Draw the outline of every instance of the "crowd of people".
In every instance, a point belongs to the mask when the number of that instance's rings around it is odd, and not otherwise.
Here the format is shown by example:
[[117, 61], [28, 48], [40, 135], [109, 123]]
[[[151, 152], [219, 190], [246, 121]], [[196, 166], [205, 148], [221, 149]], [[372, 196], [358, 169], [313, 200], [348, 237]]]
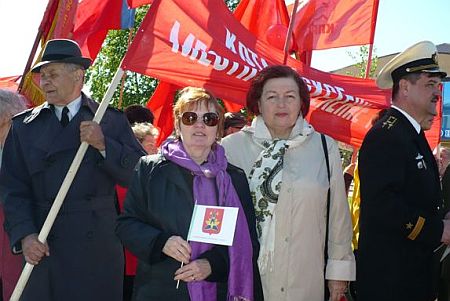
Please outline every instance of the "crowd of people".
[[[0, 137], [2, 161], [0, 167], [0, 218], [3, 223], [0, 272], [3, 300], [9, 300], [24, 262], [35, 266], [19, 300], [198, 301], [222, 300], [317, 301], [327, 300], [450, 301], [450, 263], [443, 255], [450, 244], [450, 150], [440, 146], [433, 155], [423, 133], [430, 128], [441, 92], [439, 83], [447, 74], [438, 66], [436, 47], [430, 42], [417, 43], [395, 57], [380, 72], [376, 82], [381, 89], [392, 89], [392, 107], [375, 121], [351, 167], [343, 171], [338, 145], [333, 139], [316, 131], [307, 120], [310, 98], [307, 86], [298, 72], [287, 66], [267, 66], [252, 79], [247, 95], [247, 113], [225, 111], [211, 91], [197, 87], [185, 87], [179, 92], [173, 108], [174, 134], [157, 146], [158, 133], [151, 110], [139, 105], [128, 106], [123, 112], [109, 107], [100, 123], [91, 121], [99, 105], [82, 92], [85, 71], [91, 64], [74, 41], [58, 39], [46, 43], [41, 61], [31, 71], [38, 74], [46, 102], [25, 111], [25, 101], [16, 93], [0, 90]], [[200, 206], [237, 209], [231, 245], [189, 240], [193, 216]], [[41, 242], [38, 235], [81, 142], [89, 146], [47, 239]], [[357, 180], [358, 210], [350, 210], [347, 191], [355, 172]]]

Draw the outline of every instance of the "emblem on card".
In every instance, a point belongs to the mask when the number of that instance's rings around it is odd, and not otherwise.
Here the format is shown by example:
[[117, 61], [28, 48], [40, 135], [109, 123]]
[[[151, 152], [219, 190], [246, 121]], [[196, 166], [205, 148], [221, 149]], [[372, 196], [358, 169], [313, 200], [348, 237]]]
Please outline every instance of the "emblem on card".
[[205, 233], [212, 234], [216, 234], [220, 233], [221, 229], [223, 216], [224, 212], [224, 209], [208, 208], [207, 207], [204, 217], [203, 223], [203, 227], [202, 231]]

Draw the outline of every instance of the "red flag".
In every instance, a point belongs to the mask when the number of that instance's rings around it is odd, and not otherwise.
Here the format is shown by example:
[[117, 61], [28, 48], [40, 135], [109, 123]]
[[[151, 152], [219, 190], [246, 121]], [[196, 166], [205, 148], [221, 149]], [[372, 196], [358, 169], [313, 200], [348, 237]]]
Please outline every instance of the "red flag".
[[[255, 38], [234, 18], [222, 1], [206, 0], [199, 1], [195, 6], [183, 0], [155, 0], [143, 22], [122, 63], [122, 68], [155, 77], [167, 82], [180, 86], [189, 85], [203, 87], [211, 91], [218, 97], [244, 105], [250, 80], [265, 66], [282, 63], [284, 56], [283, 52]], [[390, 100], [390, 92], [377, 88], [374, 81], [327, 73], [310, 68], [289, 57], [287, 63], [298, 71], [303, 77], [309, 89], [312, 98], [309, 118], [316, 128], [338, 140], [359, 147], [366, 132], [370, 128], [372, 116], [381, 108], [389, 106]]]
[[172, 134], [174, 127], [173, 110], [173, 106], [175, 94], [179, 87], [164, 82], [160, 82], [154, 93], [148, 102], [147, 106], [153, 113], [155, 118], [153, 123], [159, 130], [159, 135], [156, 144], [159, 147], [164, 140]]
[[0, 89], [4, 89], [12, 91], [17, 91], [18, 87], [18, 83], [17, 82], [20, 77], [21, 76], [10, 76], [8, 77], [0, 77]]
[[[43, 46], [49, 39], [60, 38], [70, 38], [73, 27], [73, 22], [78, 5], [78, 0], [50, 0], [48, 4], [39, 28], [39, 31], [37, 39]], [[27, 72], [29, 73], [24, 74], [23, 85], [20, 92], [35, 105], [38, 105], [44, 102], [44, 96], [39, 86], [38, 75], [33, 73]], [[36, 46], [32, 51], [30, 57], [34, 58]], [[38, 57], [35, 63], [41, 59], [42, 49]]]
[[131, 8], [136, 8], [143, 5], [150, 4], [154, 1], [150, 0], [127, 0], [128, 6]]
[[234, 15], [236, 19], [240, 21], [243, 26], [260, 40], [264, 41], [282, 50], [284, 49], [284, 45], [289, 24], [289, 15], [284, 0], [242, 0], [235, 10]]
[[107, 34], [109, 29], [122, 29], [132, 27], [134, 22], [134, 10], [129, 10], [127, 6], [126, 0], [84, 0], [79, 4], [76, 16], [73, 34], [73, 39], [78, 42], [82, 51], [83, 55], [90, 57], [94, 61]]
[[431, 149], [435, 149], [438, 144], [439, 144], [441, 139], [442, 119], [442, 97], [438, 100], [437, 107], [437, 114], [434, 118], [432, 126], [429, 131], [425, 131], [425, 135], [429, 144]]
[[294, 26], [294, 34], [297, 46], [302, 51], [307, 51], [317, 49], [325, 49], [348, 46], [369, 44], [373, 44], [377, 13], [379, 0], [300, 0]]
[[[235, 18], [249, 31], [259, 39], [264, 41], [280, 49], [284, 49], [284, 44], [289, 24], [289, 15], [284, 0], [266, 1], [268, 0], [242, 0], [239, 4], [234, 12]], [[228, 112], [236, 112], [242, 109], [243, 106], [224, 99], [223, 102]]]

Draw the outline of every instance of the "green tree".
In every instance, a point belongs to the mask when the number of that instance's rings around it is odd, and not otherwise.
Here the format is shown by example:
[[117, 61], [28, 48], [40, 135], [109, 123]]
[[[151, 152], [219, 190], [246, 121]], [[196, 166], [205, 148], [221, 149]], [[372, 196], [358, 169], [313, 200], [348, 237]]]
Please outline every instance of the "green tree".
[[[346, 74], [352, 76], [356, 77], [365, 78], [366, 71], [367, 67], [369, 52], [369, 47], [368, 45], [364, 45], [359, 47], [358, 51], [356, 53], [348, 52], [346, 53], [356, 62], [355, 67], [356, 65], [358, 74], [353, 74], [351, 71]], [[372, 58], [369, 75], [370, 78], [373, 78], [378, 65], [378, 58], [376, 54], [376, 50], [374, 47], [372, 54]]]
[[[95, 63], [88, 71], [86, 75], [87, 84], [91, 91], [93, 98], [97, 100], [101, 100], [110, 84], [127, 50], [129, 42], [133, 38], [145, 15], [148, 10], [149, 6], [138, 7], [136, 11], [135, 27], [131, 30], [116, 30], [110, 31], [105, 40], [103, 46], [96, 59]], [[111, 101], [113, 106], [122, 108], [132, 104], [145, 104], [154, 90], [157, 84], [157, 80], [137, 73], [127, 71], [124, 78], [122, 91], [123, 89], [121, 104], [119, 104], [119, 98], [121, 91], [121, 83], [116, 90]]]
[[[149, 8], [149, 5], [137, 8], [134, 28], [131, 30], [118, 30], [110, 31], [106, 38], [93, 66], [87, 71], [86, 78], [87, 85], [91, 92], [92, 97], [99, 101], [103, 98], [127, 50], [129, 42], [134, 36]], [[123, 81], [123, 88], [121, 83], [114, 93], [111, 103], [114, 107], [123, 108], [131, 104], [146, 104], [148, 100], [153, 93], [158, 83], [158, 80], [150, 77], [133, 72], [127, 71]], [[238, 4], [240, 0], [224, 0], [230, 10], [234, 10]], [[122, 96], [120, 101], [121, 90]]]

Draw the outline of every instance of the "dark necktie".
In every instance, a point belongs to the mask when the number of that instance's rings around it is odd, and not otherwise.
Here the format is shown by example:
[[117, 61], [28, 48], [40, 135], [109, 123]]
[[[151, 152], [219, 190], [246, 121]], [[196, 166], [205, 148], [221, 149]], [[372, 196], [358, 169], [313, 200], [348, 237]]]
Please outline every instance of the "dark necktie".
[[69, 115], [68, 117], [69, 109], [66, 107], [64, 107], [62, 111], [62, 113], [60, 122], [63, 127], [67, 126], [67, 125], [69, 122]]

